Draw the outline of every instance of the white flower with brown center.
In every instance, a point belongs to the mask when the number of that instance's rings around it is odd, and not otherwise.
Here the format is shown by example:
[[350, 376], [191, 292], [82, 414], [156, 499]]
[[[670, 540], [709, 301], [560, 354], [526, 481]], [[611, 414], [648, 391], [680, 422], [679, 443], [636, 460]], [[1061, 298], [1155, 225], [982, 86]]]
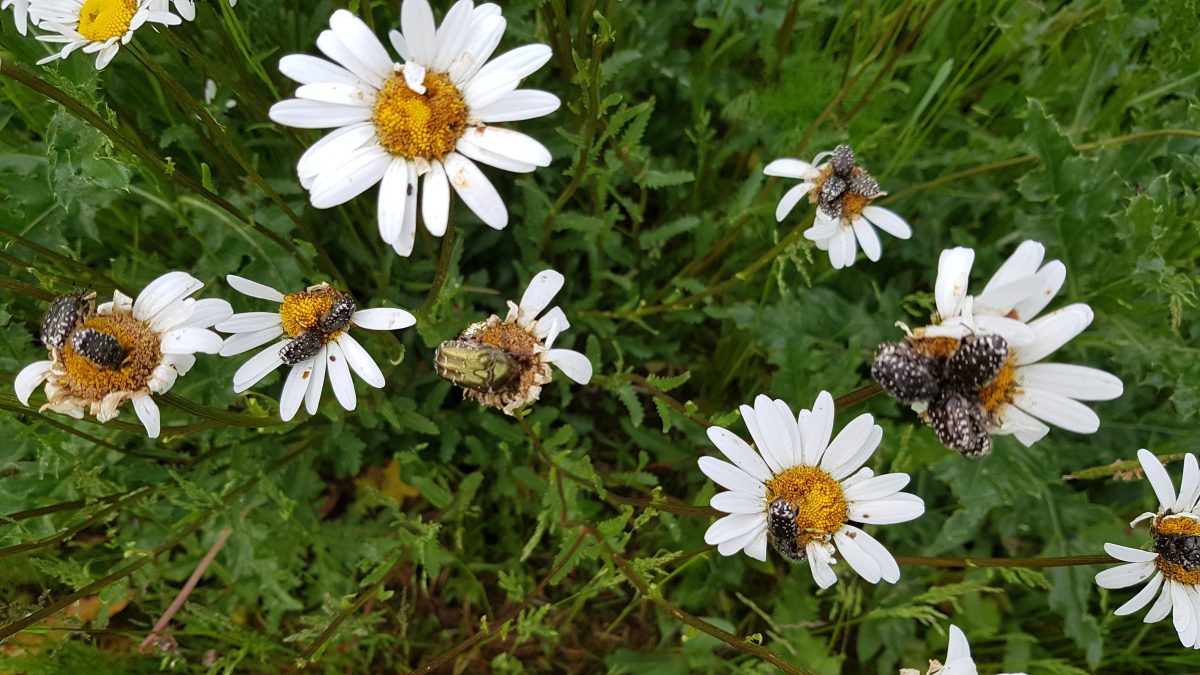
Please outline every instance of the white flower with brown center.
[[47, 401], [41, 408], [81, 418], [86, 410], [103, 423], [116, 417], [120, 406], [129, 400], [151, 439], [160, 435], [160, 412], [151, 395], [168, 392], [178, 377], [186, 374], [195, 363], [194, 353], [216, 353], [221, 345], [221, 337], [207, 328], [230, 317], [232, 309], [226, 300], [211, 298], [197, 300], [189, 297], [204, 285], [186, 272], [169, 272], [153, 281], [133, 300], [117, 290], [112, 301], [93, 308], [89, 299], [78, 293], [61, 297], [59, 301], [79, 299], [76, 311], [66, 312], [69, 303], [56, 301], [44, 322], [43, 341], [50, 351], [51, 359], [30, 364], [18, 374], [14, 383], [17, 396], [26, 406], [33, 391], [44, 382]]
[[565, 313], [558, 306], [545, 311], [564, 284], [564, 276], [553, 270], [544, 270], [534, 277], [519, 303], [508, 302], [508, 315], [502, 320], [496, 315], [471, 325], [457, 339], [441, 343], [434, 358], [438, 375], [463, 388], [464, 397], [513, 415], [522, 407], [537, 400], [543, 386], [553, 380], [552, 365], [576, 383], [587, 384], [593, 375], [593, 366], [584, 354], [571, 350], [553, 347], [558, 336], [570, 326]]
[[382, 372], [371, 356], [349, 333], [355, 327], [373, 330], [395, 330], [413, 326], [417, 319], [408, 311], [397, 308], [358, 309], [352, 297], [323, 283], [286, 295], [271, 287], [234, 275], [225, 277], [234, 289], [247, 296], [279, 303], [279, 311], [238, 313], [217, 325], [216, 330], [231, 334], [218, 351], [223, 356], [237, 355], [282, 338], [246, 361], [234, 375], [233, 386], [236, 393], [244, 392], [281, 366], [291, 366], [280, 399], [280, 417], [286, 421], [293, 419], [303, 400], [310, 415], [316, 414], [327, 373], [337, 401], [347, 410], [354, 410], [357, 402], [351, 371], [372, 387], [383, 388], [385, 381]]
[[854, 265], [857, 253], [856, 241], [871, 262], [881, 259], [882, 246], [875, 227], [901, 239], [909, 239], [913, 233], [910, 225], [892, 211], [870, 204], [873, 200], [886, 194], [880, 190], [878, 183], [860, 166], [856, 166], [854, 153], [850, 146], [843, 144], [830, 151], [819, 153], [811, 163], [792, 158], [774, 160], [763, 169], [765, 175], [799, 179], [803, 182], [789, 189], [776, 208], [776, 220], [781, 222], [804, 196], [808, 196], [810, 202], [817, 205], [814, 225], [803, 233], [806, 238], [815, 242], [818, 248], [828, 251], [830, 262], [835, 270]]
[[23, 36], [27, 34], [29, 0], [3, 0], [0, 4], [0, 11], [12, 7], [15, 26], [19, 34]]
[[65, 44], [61, 50], [38, 61], [39, 65], [58, 59], [64, 59], [77, 49], [97, 55], [95, 65], [98, 70], [106, 67], [122, 45], [128, 43], [136, 30], [146, 23], [158, 23], [164, 25], [177, 25], [181, 23], [180, 18], [169, 12], [151, 8], [152, 0], [29, 0], [29, 16], [40, 29], [51, 34], [38, 36], [41, 41]]
[[1155, 455], [1145, 449], [1139, 449], [1138, 458], [1159, 502], [1157, 511], [1140, 515], [1130, 525], [1149, 519], [1153, 546], [1151, 552], [1108, 543], [1104, 548], [1108, 554], [1126, 563], [1100, 572], [1096, 577], [1096, 584], [1107, 589], [1120, 589], [1146, 582], [1145, 586], [1127, 602], [1115, 610], [1114, 615], [1123, 616], [1138, 611], [1154, 601], [1144, 619], [1144, 623], [1154, 623], [1170, 615], [1183, 646], [1200, 650], [1200, 503], [1200, 467], [1194, 454], [1185, 455], [1182, 479], [1178, 495], [1166, 469]]
[[1123, 394], [1123, 383], [1110, 373], [1086, 366], [1043, 361], [1087, 328], [1095, 317], [1088, 304], [1076, 303], [1038, 317], [1063, 285], [1066, 267], [1056, 259], [1043, 264], [1045, 249], [1038, 241], [1024, 241], [988, 282], [977, 297], [966, 293], [975, 252], [963, 247], [942, 251], [935, 288], [936, 313], [933, 324], [913, 331], [911, 342], [932, 355], [953, 353], [967, 336], [1000, 335], [1007, 343], [1007, 358], [991, 380], [977, 391], [988, 434], [1011, 434], [1028, 447], [1049, 433], [1048, 423], [1078, 433], [1095, 433], [1099, 427], [1099, 416], [1080, 401], [1102, 401], [1114, 399]]
[[795, 417], [785, 402], [758, 395], [753, 408], [743, 405], [740, 411], [758, 450], [722, 427], [710, 427], [708, 437], [733, 464], [709, 456], [699, 459], [700, 469], [713, 481], [730, 491], [713, 495], [711, 507], [730, 514], [711, 524], [704, 539], [726, 557], [741, 551], [758, 560], [766, 560], [768, 538], [778, 553], [792, 561], [808, 560], [816, 583], [825, 589], [837, 581], [831, 566], [838, 556], [866, 581], [895, 583], [901, 575], [892, 554], [870, 534], [850, 523], [891, 524], [913, 520], [925, 512], [922, 498], [902, 491], [911, 478], [905, 473], [877, 475], [863, 465], [878, 448], [883, 432], [869, 413], [856, 417], [831, 441], [834, 422], [834, 403], [831, 394], [821, 391], [812, 410], [804, 409]]
[[452, 6], [438, 29], [427, 0], [404, 0], [401, 7], [402, 32], [392, 31], [388, 37], [404, 63], [397, 63], [363, 22], [346, 10], [335, 11], [316, 44], [333, 62], [306, 55], [286, 55], [280, 62], [281, 72], [300, 83], [295, 98], [275, 104], [269, 114], [276, 123], [299, 128], [336, 129], [307, 150], [298, 163], [299, 178], [315, 208], [337, 207], [379, 183], [378, 222], [381, 238], [403, 257], [411, 253], [416, 232], [418, 205], [426, 228], [433, 236], [443, 236], [449, 223], [450, 188], [488, 227], [506, 228], [509, 214], [502, 198], [475, 162], [522, 174], [550, 165], [551, 153], [535, 138], [491, 124], [542, 117], [559, 108], [559, 98], [546, 92], [516, 88], [520, 81], [540, 68], [552, 55], [549, 46], [537, 44], [520, 47], [490, 60], [507, 26], [496, 3], [476, 6], [469, 0], [461, 0]]
[[[192, 21], [195, 19], [195, 0], [151, 0], [151, 8], [158, 11], [168, 11], [168, 7], [173, 4], [175, 11], [183, 20]], [[228, 0], [231, 7], [236, 6], [237, 0]]]

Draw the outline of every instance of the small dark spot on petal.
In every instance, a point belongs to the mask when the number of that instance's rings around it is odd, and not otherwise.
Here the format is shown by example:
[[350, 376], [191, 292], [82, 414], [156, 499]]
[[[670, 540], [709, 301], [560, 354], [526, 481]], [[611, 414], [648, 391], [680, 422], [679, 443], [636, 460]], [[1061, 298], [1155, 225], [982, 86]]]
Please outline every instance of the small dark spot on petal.
[[408, 184], [406, 190], [406, 194], [407, 196], [411, 196], [413, 194], [414, 188], [412, 184]]

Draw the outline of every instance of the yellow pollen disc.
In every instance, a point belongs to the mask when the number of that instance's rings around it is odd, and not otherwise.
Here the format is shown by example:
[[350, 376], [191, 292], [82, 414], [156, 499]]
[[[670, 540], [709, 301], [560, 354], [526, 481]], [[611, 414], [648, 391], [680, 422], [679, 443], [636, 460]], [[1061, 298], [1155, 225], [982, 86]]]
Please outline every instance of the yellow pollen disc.
[[979, 392], [979, 399], [985, 409], [990, 414], [994, 414], [1001, 405], [1010, 401], [1015, 390], [1014, 378], [1015, 368], [1011, 351], [1010, 356], [992, 381]]
[[391, 76], [377, 96], [372, 118], [380, 144], [391, 154], [409, 159], [420, 158], [428, 160], [440, 159], [452, 151], [467, 127], [467, 108], [462, 96], [446, 75], [441, 73], [427, 73], [423, 81], [427, 92], [419, 94], [411, 90], [400, 72]]
[[117, 392], [135, 392], [145, 389], [155, 368], [161, 363], [160, 336], [128, 312], [116, 310], [110, 315], [93, 315], [83, 322], [82, 327], [93, 329], [116, 338], [128, 355], [119, 368], [103, 368], [76, 352], [69, 339], [61, 351], [61, 359], [67, 375], [59, 382], [75, 397], [89, 401], [98, 402], [108, 395]]
[[939, 362], [944, 361], [954, 354], [959, 346], [960, 342], [957, 338], [943, 337], [934, 337], [932, 338], [913, 338], [909, 339], [909, 343], [915, 351], [930, 357]]
[[342, 294], [332, 288], [326, 287], [286, 295], [280, 306], [279, 312], [283, 329], [288, 336], [294, 338], [307, 331], [317, 327], [319, 319], [330, 310], [335, 300]]
[[767, 482], [768, 503], [777, 499], [783, 499], [791, 504], [797, 513], [796, 524], [801, 534], [797, 539], [802, 543], [821, 536], [831, 535], [839, 530], [848, 521], [847, 506], [843, 490], [839, 482], [817, 467], [803, 465], [790, 468]]
[[537, 348], [541, 344], [537, 337], [515, 323], [503, 322], [489, 322], [481, 329], [473, 334], [469, 338], [491, 346], [499, 348], [518, 360], [528, 362], [534, 357]]
[[80, 11], [77, 32], [89, 40], [96, 42], [103, 42], [112, 38], [124, 36], [128, 31], [133, 18], [137, 11], [137, 0], [86, 0]]
[[1154, 560], [1158, 568], [1163, 574], [1167, 578], [1180, 583], [1196, 586], [1200, 584], [1200, 569], [1190, 571], [1179, 565], [1166, 560], [1161, 555]]
[[1170, 535], [1200, 535], [1200, 520], [1183, 516], [1163, 516], [1155, 519], [1152, 530], [1155, 536]]

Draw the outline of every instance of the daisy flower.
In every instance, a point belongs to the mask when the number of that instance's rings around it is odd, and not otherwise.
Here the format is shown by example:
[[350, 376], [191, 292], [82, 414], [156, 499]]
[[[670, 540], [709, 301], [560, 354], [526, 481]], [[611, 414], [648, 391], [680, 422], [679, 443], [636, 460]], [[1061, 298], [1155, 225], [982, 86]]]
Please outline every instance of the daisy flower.
[[811, 163], [792, 158], [777, 159], [764, 167], [764, 175], [800, 179], [801, 183], [791, 188], [780, 201], [776, 210], [777, 221], [781, 222], [806, 194], [817, 207], [814, 225], [803, 233], [806, 238], [815, 242], [818, 248], [828, 251], [830, 262], [835, 270], [853, 265], [857, 254], [856, 241], [871, 262], [879, 260], [883, 251], [875, 227], [903, 240], [912, 236], [911, 226], [892, 211], [870, 204], [874, 199], [885, 194], [874, 179], [861, 167], [855, 165], [855, 157], [850, 145], [841, 144], [833, 150], [819, 153]]
[[489, 124], [542, 117], [560, 106], [558, 97], [543, 91], [517, 89], [519, 82], [542, 66], [552, 56], [549, 46], [538, 44], [520, 47], [488, 61], [501, 39], [506, 25], [498, 4], [475, 5], [469, 0], [454, 3], [437, 29], [427, 0], [405, 0], [401, 7], [401, 31], [390, 31], [390, 42], [404, 63], [397, 63], [364, 23], [346, 10], [337, 10], [316, 45], [333, 62], [306, 55], [289, 55], [280, 60], [280, 71], [301, 84], [294, 98], [273, 105], [269, 116], [277, 123], [297, 128], [336, 129], [307, 150], [298, 163], [298, 175], [316, 209], [341, 205], [379, 183], [378, 222], [381, 237], [402, 257], [411, 253], [416, 232], [418, 202], [425, 227], [433, 236], [443, 236], [448, 225], [451, 186], [466, 206], [491, 228], [504, 229], [509, 219], [503, 199], [475, 162], [522, 174], [551, 164], [550, 152], [530, 136]]
[[286, 295], [271, 287], [234, 275], [227, 275], [227, 282], [238, 292], [251, 297], [279, 303], [279, 311], [238, 313], [217, 325], [216, 330], [231, 334], [219, 349], [220, 356], [237, 355], [282, 338], [246, 361], [235, 373], [232, 383], [235, 393], [244, 392], [281, 366], [291, 366], [279, 400], [281, 418], [287, 422], [294, 417], [303, 400], [310, 415], [316, 414], [327, 373], [336, 398], [345, 410], [355, 410], [356, 398], [351, 371], [373, 388], [383, 388], [385, 381], [382, 372], [369, 354], [349, 333], [352, 328], [359, 327], [371, 330], [395, 330], [413, 326], [417, 320], [410, 312], [396, 308], [375, 308], [359, 310], [352, 297], [323, 283]]
[[58, 59], [64, 59], [77, 49], [97, 55], [95, 65], [98, 70], [106, 67], [116, 54], [120, 46], [129, 42], [137, 29], [147, 22], [168, 25], [178, 25], [182, 21], [170, 12], [152, 8], [153, 0], [29, 0], [29, 16], [39, 28], [51, 34], [38, 36], [41, 41], [65, 44], [60, 51], [38, 61], [39, 65]]
[[1043, 264], [1045, 247], [1036, 241], [1025, 241], [995, 273], [978, 296], [967, 295], [969, 277], [974, 259], [974, 250], [959, 247], [942, 252], [934, 291], [937, 310], [933, 325], [913, 330], [913, 338], [926, 344], [932, 353], [954, 351], [968, 335], [999, 335], [1007, 342], [1006, 358], [988, 383], [977, 391], [988, 433], [995, 435], [1011, 434], [1028, 447], [1048, 434], [1050, 424], [1079, 433], [1095, 433], [1099, 428], [1099, 416], [1080, 401], [1102, 401], [1114, 399], [1123, 394], [1123, 383], [1110, 373], [1086, 366], [1043, 361], [1083, 331], [1095, 317], [1088, 304], [1076, 303], [1038, 317], [1063, 285], [1067, 269], [1057, 259]]
[[[175, 10], [182, 19], [188, 21], [193, 21], [195, 17], [195, 0], [151, 0], [151, 5], [153, 9], [160, 11], [168, 11], [168, 5], [174, 4]], [[228, 0], [231, 7], [236, 6], [238, 0]]]
[[23, 36], [27, 34], [29, 0], [3, 0], [0, 4], [0, 11], [12, 7], [15, 26], [19, 34]]
[[207, 328], [230, 317], [233, 311], [226, 300], [211, 298], [197, 300], [189, 297], [204, 285], [187, 273], [174, 271], [153, 280], [134, 300], [116, 290], [113, 300], [94, 307], [94, 296], [77, 292], [60, 297], [52, 306], [43, 324], [42, 339], [52, 359], [30, 364], [15, 377], [16, 396], [27, 406], [31, 393], [44, 382], [47, 402], [41, 407], [82, 419], [85, 409], [103, 423], [116, 417], [123, 402], [132, 401], [134, 409], [152, 439], [160, 433], [160, 412], [151, 395], [169, 392], [178, 377], [186, 374], [194, 366], [196, 353], [216, 353], [221, 347], [221, 337]]
[[[970, 652], [970, 646], [963, 632], [956, 625], [950, 625], [949, 630], [949, 641], [945, 664], [931, 659], [925, 675], [978, 675], [978, 670]], [[900, 675], [920, 675], [920, 671], [916, 669], [901, 669]], [[1023, 673], [1003, 673], [999, 675], [1026, 675]]]
[[518, 305], [509, 300], [507, 317], [502, 320], [496, 315], [471, 325], [458, 338], [439, 345], [434, 359], [438, 375], [461, 387], [465, 397], [512, 415], [520, 408], [538, 399], [543, 385], [552, 381], [551, 364], [577, 384], [588, 384], [593, 374], [592, 364], [584, 354], [571, 350], [552, 347], [558, 336], [571, 326], [560, 306], [545, 311], [564, 284], [564, 276], [553, 270], [544, 270], [534, 277]]
[[1108, 554], [1126, 563], [1097, 573], [1096, 584], [1107, 589], [1124, 588], [1146, 582], [1143, 588], [1114, 612], [1119, 617], [1141, 610], [1159, 595], [1143, 620], [1147, 623], [1155, 623], [1170, 614], [1183, 646], [1200, 650], [1200, 514], [1197, 503], [1200, 499], [1200, 467], [1194, 454], [1186, 454], [1180, 490], [1176, 495], [1173, 483], [1165, 468], [1156, 456], [1145, 449], [1139, 449], [1138, 458], [1159, 502], [1158, 511], [1143, 514], [1131, 522], [1131, 526], [1149, 518], [1154, 550], [1148, 551], [1107, 543], [1103, 546]]
[[699, 467], [714, 482], [729, 490], [712, 496], [710, 506], [729, 514], [710, 525], [704, 539], [726, 557], [741, 551], [758, 560], [765, 560], [769, 536], [777, 552], [793, 561], [809, 560], [815, 583], [826, 589], [838, 580], [831, 567], [836, 554], [869, 583], [897, 582], [901, 574], [894, 558], [875, 538], [851, 523], [892, 524], [914, 520], [925, 511], [920, 497], [899, 491], [911, 480], [906, 473], [875, 474], [863, 465], [879, 446], [883, 432], [869, 413], [856, 417], [831, 441], [835, 406], [831, 394], [821, 391], [812, 411], [804, 409], [795, 417], [786, 403], [760, 394], [753, 407], [741, 405], [741, 412], [758, 451], [730, 431], [716, 426], [707, 430], [710, 439], [733, 464], [711, 457], [701, 457]]

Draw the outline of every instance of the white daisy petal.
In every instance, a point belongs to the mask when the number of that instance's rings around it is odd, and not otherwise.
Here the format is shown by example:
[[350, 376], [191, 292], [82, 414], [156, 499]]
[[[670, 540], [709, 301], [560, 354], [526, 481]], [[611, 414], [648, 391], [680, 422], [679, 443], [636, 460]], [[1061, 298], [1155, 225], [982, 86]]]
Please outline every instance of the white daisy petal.
[[589, 359], [581, 353], [572, 350], [562, 349], [551, 349], [542, 354], [542, 360], [555, 366], [565, 375], [573, 381], [579, 384], [588, 384], [593, 374], [593, 368]]
[[481, 122], [491, 124], [532, 119], [548, 115], [558, 110], [561, 106], [561, 100], [554, 94], [540, 90], [526, 89], [518, 89], [507, 93], [484, 106], [472, 110], [473, 116]]
[[476, 7], [464, 49], [454, 58], [449, 67], [448, 74], [452, 82], [458, 86], [473, 76], [491, 56], [499, 44], [506, 27], [506, 21], [499, 13], [499, 6], [491, 5], [496, 8], [496, 13], [486, 15]]
[[744, 549], [747, 556], [760, 561], [765, 561], [767, 557], [767, 548], [768, 540], [765, 523], [762, 528], [757, 531], [756, 535]]
[[15, 394], [20, 402], [24, 405], [29, 406], [29, 398], [33, 391], [48, 377], [53, 361], [42, 360], [31, 363], [18, 373], [14, 381]]
[[1049, 433], [1050, 428], [1044, 423], [1013, 405], [1006, 405], [999, 411], [999, 427], [995, 429], [988, 429], [993, 433], [1014, 435], [1019, 441], [1027, 447], [1031, 446]]
[[848, 515], [851, 520], [864, 523], [880, 525], [893, 524], [910, 521], [918, 517], [924, 513], [924, 502], [920, 497], [906, 493], [899, 493], [888, 498], [862, 503], [856, 503], [848, 507]]
[[782, 222], [794, 208], [813, 188], [815, 184], [806, 182], [797, 185], [789, 189], [781, 199], [776, 208], [775, 215], [777, 222]]
[[523, 320], [531, 321], [544, 311], [563, 287], [565, 280], [562, 274], [552, 269], [547, 269], [536, 274], [525, 290], [518, 306], [520, 316]]
[[1103, 570], [1096, 575], [1095, 583], [1105, 589], [1117, 589], [1127, 587], [1144, 582], [1157, 572], [1157, 566], [1152, 562], [1138, 562], [1121, 565]]
[[1026, 388], [1015, 393], [1012, 398], [1012, 403], [1027, 413], [1048, 423], [1076, 433], [1093, 433], [1098, 430], [1100, 421], [1098, 415], [1085, 405], [1067, 397], [1045, 390]]
[[330, 384], [338, 401], [344, 409], [351, 411], [356, 408], [356, 395], [347, 360], [337, 340], [326, 344], [326, 363]]
[[[754, 478], [764, 482], [768, 481], [773, 477], [773, 473], [757, 452], [752, 449], [747, 443], [735, 434], [726, 429], [714, 426], [707, 429], [707, 434], [712, 443], [729, 459], [741, 469]], [[760, 501], [760, 510], [762, 505]]]
[[301, 157], [297, 164], [297, 173], [301, 183], [306, 189], [310, 189], [318, 177], [335, 167], [340, 167], [357, 151], [369, 143], [376, 143], [374, 125], [368, 122], [341, 127], [331, 132], [312, 145]]
[[376, 94], [374, 88], [367, 86], [350, 85], [339, 83], [317, 83], [300, 86], [295, 93], [296, 97], [301, 99], [349, 106], [372, 107], [376, 102]]
[[253, 386], [283, 364], [279, 352], [288, 341], [284, 341], [268, 347], [246, 361], [235, 373], [233, 380], [234, 392], [241, 393]]
[[894, 557], [880, 542], [864, 531], [852, 525], [846, 524], [841, 531], [848, 537], [851, 537], [861, 550], [872, 558], [878, 566], [880, 571], [880, 579], [889, 583], [898, 583], [900, 576], [900, 569]]
[[[357, 45], [350, 45], [340, 37], [338, 31], [331, 29], [320, 32], [316, 42], [318, 49], [331, 59], [354, 74], [359, 78], [377, 88], [381, 88], [390, 74], [390, 67], [386, 73], [380, 71], [376, 66], [366, 62], [359, 55], [361, 48]], [[372, 33], [368, 39], [378, 42]]]
[[179, 325], [206, 328], [212, 327], [227, 320], [233, 316], [232, 307], [228, 301], [218, 298], [203, 298], [195, 301], [191, 316]]
[[327, 60], [304, 54], [291, 54], [281, 58], [279, 64], [279, 71], [287, 77], [301, 84], [330, 83], [335, 83], [353, 86], [363, 86], [365, 82], [349, 71]]
[[963, 632], [956, 625], [951, 625], [949, 629], [949, 641], [946, 660], [948, 664], [959, 659], [970, 659], [971, 657], [969, 644]]
[[482, 172], [471, 160], [460, 154], [451, 152], [442, 161], [450, 184], [466, 206], [491, 228], [499, 230], [504, 229], [508, 223], [508, 213], [504, 202], [492, 184]]
[[714, 495], [710, 500], [710, 507], [731, 514], [762, 514], [765, 507], [763, 500], [741, 492], [722, 492]]
[[166, 310], [173, 304], [202, 288], [203, 283], [185, 272], [173, 271], [165, 274], [150, 282], [137, 297], [133, 305], [133, 316], [140, 321], [149, 321], [160, 312]]
[[1053, 363], [1035, 363], [1015, 369], [1014, 378], [1017, 384], [1024, 387], [1048, 391], [1077, 400], [1088, 401], [1102, 401], [1116, 399], [1123, 394], [1123, 384], [1120, 379], [1104, 371], [1084, 366]]
[[1154, 623], [1159, 621], [1166, 617], [1172, 610], [1172, 598], [1171, 587], [1175, 584], [1170, 581], [1166, 581], [1163, 585], [1162, 591], [1158, 598], [1142, 620], [1146, 623]]
[[327, 346], [323, 346], [313, 358], [313, 369], [308, 381], [308, 385], [304, 398], [306, 409], [310, 415], [315, 415], [318, 409], [327, 369]]
[[310, 188], [310, 201], [315, 208], [322, 209], [338, 206], [358, 196], [381, 181], [385, 172], [392, 162], [392, 157], [383, 148], [376, 146], [369, 146], [357, 150], [347, 157], [341, 166], [318, 176]]
[[[853, 420], [843, 428], [829, 445], [821, 457], [819, 468], [828, 473], [833, 469], [838, 467], [858, 451], [870, 437], [873, 424], [873, 415], [864, 413]], [[857, 465], [847, 474], [858, 469]]]
[[1015, 360], [1016, 365], [1032, 364], [1054, 352], [1082, 332], [1092, 322], [1094, 314], [1087, 304], [1074, 304], [1057, 310], [1031, 322], [1029, 326], [1035, 332], [1035, 342], [1031, 345], [1016, 351]]
[[275, 339], [283, 334], [283, 328], [277, 325], [262, 330], [238, 333], [226, 338], [220, 349], [218, 354], [225, 357], [236, 355], [254, 349]]
[[881, 257], [882, 252], [880, 240], [873, 227], [863, 218], [857, 218], [852, 221], [852, 227], [855, 235], [866, 257], [873, 262], [878, 261]]
[[227, 283], [234, 289], [247, 296], [281, 303], [284, 299], [284, 295], [275, 289], [260, 283], [238, 276], [230, 274], [226, 276]]
[[1030, 240], [1023, 241], [1003, 264], [996, 271], [986, 285], [980, 297], [986, 296], [994, 292], [998, 288], [1035, 275], [1044, 258], [1045, 248], [1041, 243]]
[[833, 534], [834, 541], [840, 555], [866, 582], [874, 584], [880, 581], [882, 573], [878, 564], [873, 557], [860, 548], [853, 537], [848, 536], [841, 530]]
[[1140, 610], [1150, 603], [1161, 588], [1164, 578], [1161, 573], [1155, 572], [1151, 577], [1148, 583], [1136, 594], [1113, 612], [1117, 616], [1124, 616]]
[[416, 317], [407, 311], [397, 308], [384, 308], [372, 308], [358, 311], [353, 314], [351, 319], [354, 325], [371, 330], [396, 330], [410, 327], [416, 323]]
[[405, 0], [401, 5], [401, 25], [404, 39], [414, 61], [424, 64], [432, 63], [437, 51], [436, 31], [433, 14], [427, 0]]
[[907, 222], [890, 210], [875, 206], [868, 205], [862, 209], [863, 216], [873, 225], [894, 237], [904, 240], [912, 237], [911, 227]]
[[760, 523], [765, 523], [765, 516], [758, 514], [733, 514], [722, 517], [710, 525], [705, 534], [705, 542], [710, 545], [717, 544], [736, 539], [754, 531]]
[[788, 158], [781, 158], [773, 161], [764, 167], [763, 173], [768, 176], [772, 176], [799, 179], [808, 179], [816, 176], [819, 172], [815, 170], [813, 166], [808, 163], [798, 159]]
[[448, 71], [454, 59], [460, 55], [465, 46], [473, 18], [473, 0], [460, 0], [453, 5], [443, 18], [441, 25], [437, 28], [435, 36], [437, 45], [434, 58], [430, 65], [434, 70], [441, 72]]
[[765, 521], [759, 527], [751, 530], [737, 537], [718, 544], [717, 549], [720, 554], [726, 556], [733, 555], [750, 547], [765, 531]]
[[1152, 453], [1145, 449], [1138, 449], [1137, 456], [1147, 479], [1150, 483], [1162, 508], [1168, 508], [1176, 502], [1176, 495], [1173, 483], [1161, 461]]
[[711, 457], [701, 457], [698, 461], [699, 467], [704, 474], [716, 483], [726, 489], [749, 494], [760, 498], [765, 497], [766, 493], [765, 485], [742, 470], [724, 461]]
[[223, 341], [221, 337], [214, 332], [203, 328], [195, 327], [180, 327], [169, 330], [162, 335], [160, 349], [163, 354], [190, 354], [197, 353], [216, 354], [221, 350]]
[[558, 334], [570, 328], [570, 324], [563, 310], [559, 307], [554, 307], [543, 314], [535, 323], [534, 330], [535, 335], [549, 345]]
[[279, 401], [281, 419], [286, 422], [292, 420], [298, 411], [308, 386], [308, 380], [312, 373], [313, 367], [313, 359], [309, 359], [298, 364], [292, 366], [286, 379]]
[[448, 223], [450, 191], [445, 171], [441, 163], [436, 161], [431, 164], [431, 169], [425, 176], [423, 182], [423, 195], [421, 205], [423, 221], [428, 231], [435, 237], [444, 236]]
[[406, 162], [407, 179], [406, 198], [403, 215], [401, 233], [393, 244], [393, 248], [398, 255], [406, 257], [410, 255], [413, 249], [417, 229], [418, 181], [416, 169], [412, 162]]
[[1194, 454], [1189, 453], [1184, 456], [1184, 469], [1178, 497], [1173, 508], [1176, 513], [1195, 510], [1197, 500], [1200, 496], [1200, 467]]
[[975, 254], [972, 249], [961, 247], [943, 250], [940, 256], [935, 287], [935, 302], [939, 317], [947, 318], [957, 314], [965, 298]]
[[814, 542], [809, 542], [806, 546], [806, 554], [814, 580], [820, 588], [828, 588], [836, 583], [837, 578], [830, 565], [831, 559], [824, 545]]
[[373, 75], [384, 81], [391, 76], [394, 63], [381, 42], [364, 22], [347, 10], [336, 10], [330, 18], [330, 26], [343, 45], [347, 47], [360, 63], [369, 69]]
[[375, 388], [382, 388], [385, 383], [384, 375], [374, 360], [364, 348], [348, 333], [342, 333], [336, 340], [350, 368], [367, 384]]
[[145, 394], [132, 397], [132, 401], [135, 412], [145, 428], [149, 438], [157, 438], [160, 433], [160, 412], [158, 407], [149, 394]]
[[408, 188], [408, 162], [403, 158], [395, 158], [390, 163], [381, 180], [378, 201], [377, 218], [381, 238], [388, 244], [394, 244], [402, 235]]
[[214, 326], [216, 330], [227, 333], [238, 333], [265, 330], [269, 328], [281, 326], [281, 319], [278, 312], [248, 312], [236, 314]]
[[1119, 560], [1126, 562], [1146, 562], [1155, 560], [1158, 556], [1156, 552], [1142, 550], [1111, 543], [1106, 543], [1103, 548], [1109, 555]]
[[815, 402], [807, 423], [801, 433], [803, 457], [803, 464], [814, 466], [818, 464], [830, 441], [834, 424], [834, 417], [835, 407], [833, 398], [829, 392], [821, 390]]
[[849, 487], [843, 483], [845, 499], [849, 502], [867, 501], [889, 497], [903, 489], [910, 481], [909, 475], [902, 473], [891, 473], [877, 476], [865, 481], [861, 481]]
[[370, 120], [373, 111], [367, 107], [344, 105], [296, 98], [284, 100], [273, 104], [268, 112], [270, 119], [276, 123], [295, 128], [318, 129], [340, 127]]
[[1039, 290], [1014, 306], [1013, 311], [1018, 320], [1029, 321], [1038, 315], [1049, 303], [1065, 283], [1066, 271], [1065, 266], [1062, 262], [1055, 260], [1046, 264], [1036, 275], [1041, 283]]

